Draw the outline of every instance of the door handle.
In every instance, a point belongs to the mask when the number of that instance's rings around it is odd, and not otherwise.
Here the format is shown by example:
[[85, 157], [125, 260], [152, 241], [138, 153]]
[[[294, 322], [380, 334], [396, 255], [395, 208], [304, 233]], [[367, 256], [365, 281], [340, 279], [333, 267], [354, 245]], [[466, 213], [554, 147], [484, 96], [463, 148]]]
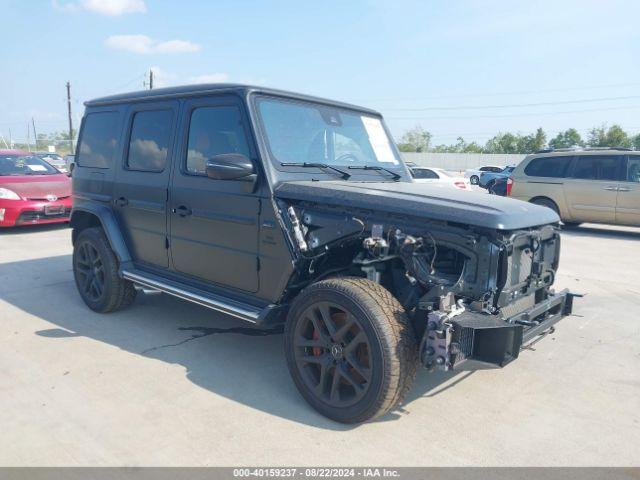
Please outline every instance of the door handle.
[[119, 197], [118, 199], [114, 200], [114, 204], [119, 207], [123, 207], [127, 206], [129, 202], [127, 201], [129, 200], [124, 197]]
[[610, 191], [614, 191], [618, 190], [618, 188], [614, 186], [607, 186], [602, 188], [605, 190]]
[[620, 192], [628, 192], [632, 190], [629, 188], [623, 187], [619, 187], [618, 190]]
[[177, 214], [182, 217], [190, 216], [192, 214], [192, 210], [189, 208], [183, 205], [180, 206], [172, 210], [172, 213]]

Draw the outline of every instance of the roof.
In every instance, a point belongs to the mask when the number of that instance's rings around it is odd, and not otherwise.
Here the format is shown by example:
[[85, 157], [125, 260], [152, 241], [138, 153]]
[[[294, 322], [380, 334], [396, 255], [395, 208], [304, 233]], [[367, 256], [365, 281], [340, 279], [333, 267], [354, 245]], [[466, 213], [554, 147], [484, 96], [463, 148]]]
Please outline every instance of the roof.
[[0, 155], [27, 155], [31, 153], [26, 151], [15, 149], [0, 149]]
[[377, 115], [381, 115], [377, 111], [364, 107], [317, 97], [276, 89], [240, 84], [219, 83], [215, 84], [209, 84], [187, 85], [149, 90], [137, 91], [102, 97], [85, 102], [85, 106], [89, 107], [142, 101], [161, 100], [191, 96], [198, 96], [210, 93], [230, 92], [243, 94], [258, 93], [315, 102], [371, 113]]
[[639, 155], [640, 151], [616, 147], [609, 148], [603, 147], [601, 148], [568, 149], [545, 150], [530, 154], [526, 157], [549, 157], [570, 156], [574, 156], [578, 155], [582, 156], [595, 155]]

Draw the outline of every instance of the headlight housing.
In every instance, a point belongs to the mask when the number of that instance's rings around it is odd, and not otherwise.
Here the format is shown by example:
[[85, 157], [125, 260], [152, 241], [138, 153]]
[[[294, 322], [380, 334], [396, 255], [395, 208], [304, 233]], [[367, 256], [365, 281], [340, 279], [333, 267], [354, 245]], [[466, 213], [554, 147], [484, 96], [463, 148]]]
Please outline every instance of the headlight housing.
[[21, 200], [21, 198], [18, 194], [13, 191], [6, 188], [0, 188], [0, 200]]

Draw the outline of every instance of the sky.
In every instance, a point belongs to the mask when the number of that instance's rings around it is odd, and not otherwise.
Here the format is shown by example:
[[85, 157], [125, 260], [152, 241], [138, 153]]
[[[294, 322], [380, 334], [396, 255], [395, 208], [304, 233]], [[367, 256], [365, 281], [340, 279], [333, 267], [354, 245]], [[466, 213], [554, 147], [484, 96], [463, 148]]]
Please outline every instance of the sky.
[[77, 126], [86, 100], [105, 95], [141, 89], [150, 68], [154, 70], [156, 86], [217, 82], [257, 84], [330, 98], [377, 109], [383, 114], [397, 140], [408, 129], [418, 124], [433, 134], [433, 144], [454, 143], [459, 136], [482, 143], [500, 131], [528, 133], [541, 126], [550, 137], [572, 126], [585, 136], [590, 127], [617, 123], [634, 135], [640, 131], [640, 3], [635, 1], [549, 0], [522, 1], [482, 0], [394, 0], [304, 1], [183, 0], [0, 0], [0, 105], [0, 136], [25, 141], [28, 123], [34, 120], [38, 134], [67, 129], [65, 81], [71, 82], [73, 119]]

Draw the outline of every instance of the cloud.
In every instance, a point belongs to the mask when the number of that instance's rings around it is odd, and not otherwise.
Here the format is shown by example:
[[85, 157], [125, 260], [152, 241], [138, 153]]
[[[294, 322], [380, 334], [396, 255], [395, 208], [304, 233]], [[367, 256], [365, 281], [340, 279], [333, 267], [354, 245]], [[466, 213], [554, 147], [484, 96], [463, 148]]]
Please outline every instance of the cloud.
[[52, 0], [53, 7], [64, 11], [72, 12], [81, 11], [86, 11], [109, 16], [118, 16], [131, 13], [146, 13], [147, 9], [144, 0], [86, 0], [66, 1]]
[[166, 41], [156, 41], [145, 35], [137, 34], [139, 35], [114, 35], [107, 38], [105, 44], [107, 47], [139, 54], [154, 54], [177, 53], [191, 53], [199, 51], [201, 46], [189, 41], [175, 39]]
[[214, 73], [210, 74], [207, 74], [190, 77], [187, 81], [188, 83], [195, 84], [220, 83], [229, 81], [229, 75], [226, 73]]

